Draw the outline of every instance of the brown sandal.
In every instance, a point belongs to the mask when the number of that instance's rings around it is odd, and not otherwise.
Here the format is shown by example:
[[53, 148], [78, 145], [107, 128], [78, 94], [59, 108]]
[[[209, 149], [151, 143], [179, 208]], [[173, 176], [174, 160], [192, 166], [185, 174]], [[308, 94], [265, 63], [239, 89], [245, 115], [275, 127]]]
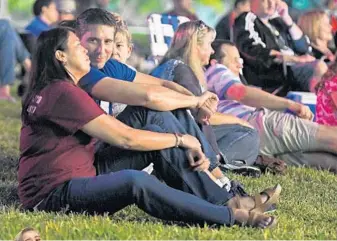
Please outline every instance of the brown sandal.
[[[260, 193], [254, 196], [250, 197], [254, 200], [255, 204], [254, 208], [253, 208], [247, 211], [249, 211], [259, 213], [264, 213], [268, 211], [274, 211], [270, 208], [277, 203], [282, 189], [280, 185], [278, 183], [276, 186], [272, 188], [268, 188], [264, 190]], [[228, 206], [232, 208], [243, 209], [245, 209], [244, 208], [241, 202], [242, 200], [240, 196], [235, 196], [229, 201]], [[267, 201], [263, 203], [262, 200], [262, 195], [266, 195], [268, 197]]]
[[[264, 190], [260, 193], [254, 196], [253, 198], [255, 202], [255, 207], [249, 211], [255, 212], [262, 213], [269, 211], [270, 207], [278, 202], [282, 188], [278, 183], [274, 188], [268, 188]], [[262, 203], [262, 195], [266, 195], [268, 197], [266, 202]]]

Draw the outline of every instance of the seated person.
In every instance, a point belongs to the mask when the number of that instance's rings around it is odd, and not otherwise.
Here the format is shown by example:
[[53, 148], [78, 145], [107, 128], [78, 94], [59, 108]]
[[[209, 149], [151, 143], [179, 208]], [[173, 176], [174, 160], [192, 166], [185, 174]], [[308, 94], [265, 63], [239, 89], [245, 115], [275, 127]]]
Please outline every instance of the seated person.
[[48, 30], [52, 28], [53, 24], [57, 23], [57, 22], [59, 18], [59, 14], [57, 10], [56, 3], [52, 0], [37, 0], [34, 2], [33, 9], [33, 13], [35, 17], [26, 27], [25, 30], [32, 34], [36, 37], [38, 37], [42, 31], [44, 31]]
[[[167, 81], [137, 72], [125, 65], [111, 58], [113, 56], [115, 31], [117, 30], [116, 19], [111, 13], [105, 10], [96, 8], [87, 10], [78, 17], [76, 23], [76, 31], [81, 41], [82, 46], [87, 48], [92, 67], [90, 72], [80, 79], [79, 85], [98, 101], [107, 101], [111, 103], [121, 103], [129, 105], [122, 113], [118, 115], [118, 119], [130, 126], [139, 129], [148, 124], [157, 121], [153, 117], [165, 115], [165, 118], [170, 118], [171, 125], [175, 123], [182, 127], [190, 134], [198, 138], [206, 155], [211, 161], [210, 170], [214, 176], [229, 188], [230, 186], [228, 178], [224, 176], [219, 167], [220, 164], [216, 154], [210, 146], [206, 138], [189, 114], [184, 109], [189, 108], [199, 110], [200, 114], [207, 118], [215, 111], [216, 106], [209, 106], [205, 104], [207, 99], [217, 99], [216, 95], [209, 92], [204, 93], [201, 99], [195, 96], [189, 91], [183, 87], [171, 81]], [[104, 158], [98, 162], [96, 168], [108, 171], [117, 164]], [[114, 155], [115, 149], [109, 145], [101, 145], [97, 151], [97, 155]], [[174, 111], [175, 116], [171, 113], [165, 113], [162, 111]], [[136, 108], [131, 106], [142, 106], [147, 108]]]
[[74, 0], [55, 0], [56, 2], [57, 10], [59, 14], [59, 17], [58, 22], [64, 21], [67, 20], [73, 20], [75, 19], [76, 9], [76, 1]]
[[320, 124], [331, 126], [337, 126], [337, 63], [335, 60], [329, 67], [327, 73], [323, 76], [323, 80], [320, 82], [316, 88], [317, 90], [316, 119], [316, 122]]
[[165, 14], [179, 16], [184, 16], [190, 19], [191, 21], [198, 20], [198, 17], [191, 11], [192, 7], [192, 0], [172, 0], [173, 5], [173, 9], [165, 13]]
[[13, 85], [16, 78], [15, 73], [15, 65], [17, 62], [22, 63], [24, 67], [27, 75], [29, 73], [31, 65], [30, 55], [19, 36], [14, 29], [6, 19], [0, 19], [0, 57], [1, 61], [0, 68], [0, 100], [4, 100], [8, 101], [15, 102], [15, 98], [11, 96], [10, 90], [10, 86]]
[[310, 45], [312, 49], [312, 55], [317, 59], [323, 59], [327, 62], [333, 62], [335, 58], [334, 51], [336, 50], [329, 48], [329, 45], [333, 39], [332, 31], [332, 27], [330, 23], [329, 17], [324, 11], [320, 10], [312, 10], [314, 11], [307, 12], [300, 16], [298, 21], [298, 25], [306, 36], [310, 39]]
[[314, 92], [314, 88], [327, 68], [326, 64], [322, 61], [313, 61], [316, 59], [309, 55], [309, 46], [303, 33], [289, 15], [286, 3], [281, 0], [251, 0], [251, 12], [241, 14], [236, 20], [234, 26], [234, 40], [246, 64], [244, 71], [244, 75], [247, 79], [248, 83], [260, 87], [265, 90], [272, 92], [280, 86], [289, 86], [292, 90], [309, 91]]
[[[276, 218], [262, 214], [269, 200], [275, 201], [279, 195], [280, 186], [265, 191], [271, 195], [268, 201], [255, 207], [253, 201], [249, 202], [253, 207], [243, 206], [238, 210], [238, 204], [249, 198], [238, 197], [215, 184], [207, 174], [209, 162], [202, 151], [199, 141], [178, 128], [167, 129], [164, 119], [141, 130], [131, 128], [103, 112], [91, 98], [91, 97], [77, 86], [79, 79], [90, 71], [90, 62], [87, 52], [71, 29], [57, 28], [44, 32], [38, 38], [37, 49], [34, 55], [29, 95], [23, 105], [20, 144], [20, 157], [18, 173], [19, 187], [19, 196], [24, 208], [29, 210], [85, 212], [90, 214], [108, 212], [112, 214], [133, 203], [152, 216], [166, 220], [179, 221], [193, 224], [226, 225], [230, 226], [236, 223], [261, 228], [274, 227]], [[122, 170], [101, 174], [93, 165], [95, 159], [93, 146], [96, 137], [116, 147], [119, 154], [112, 157], [117, 162], [126, 162], [135, 160], [139, 163], [153, 161], [167, 185], [162, 183], [152, 176], [135, 170]]]
[[217, 34], [216, 35], [216, 39], [225, 39], [233, 41], [234, 36], [233, 35], [233, 28], [234, 22], [237, 16], [238, 16], [245, 12], [249, 12], [250, 10], [250, 0], [236, 0], [234, 4], [234, 9], [231, 11], [226, 15], [220, 19], [215, 28]]
[[[206, 72], [207, 84], [209, 90], [217, 94], [220, 100], [218, 106], [218, 111], [227, 114], [232, 114], [250, 123], [259, 133], [261, 141], [260, 148], [260, 153], [271, 156], [302, 151], [321, 151], [337, 153], [337, 129], [325, 126], [312, 122], [313, 115], [308, 107], [288, 99], [275, 96], [257, 88], [244, 85], [241, 83], [240, 72], [243, 67], [238, 50], [233, 43], [225, 40], [218, 40], [212, 44], [215, 54], [211, 56], [210, 65]], [[337, 170], [337, 158], [333, 158], [328, 166], [321, 166], [320, 159], [316, 159], [311, 165], [315, 167], [320, 167]], [[285, 157], [281, 158], [291, 164]], [[284, 112], [288, 109], [292, 114]]]
[[[173, 38], [170, 48], [157, 68], [152, 71], [152, 75], [161, 78], [173, 81], [183, 86], [191, 91], [194, 95], [199, 96], [207, 89], [206, 82], [204, 75], [203, 66], [208, 64], [210, 55], [213, 53], [211, 46], [215, 36], [215, 31], [211, 28], [201, 21], [191, 21], [180, 25], [177, 30]], [[258, 153], [259, 146], [258, 135], [251, 125], [237, 117], [220, 113], [213, 114], [210, 119], [206, 122], [199, 117], [197, 112], [191, 112], [196, 121], [201, 127], [215, 151], [223, 154], [225, 163], [232, 164], [238, 166], [241, 164], [252, 165], [255, 163]]]

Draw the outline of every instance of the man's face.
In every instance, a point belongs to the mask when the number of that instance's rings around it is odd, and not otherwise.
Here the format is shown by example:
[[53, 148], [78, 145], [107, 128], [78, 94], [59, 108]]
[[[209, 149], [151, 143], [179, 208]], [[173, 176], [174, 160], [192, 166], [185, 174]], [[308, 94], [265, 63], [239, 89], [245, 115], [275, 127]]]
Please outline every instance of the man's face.
[[56, 6], [55, 2], [51, 2], [48, 6], [42, 8], [42, 13], [48, 20], [48, 21], [52, 23], [52, 24], [57, 22], [59, 17], [59, 13]]
[[251, 8], [254, 13], [259, 17], [267, 17], [271, 16], [275, 13], [276, 9], [276, 4], [277, 0], [251, 0]]
[[222, 64], [226, 66], [229, 69], [237, 76], [239, 76], [242, 68], [243, 68], [243, 61], [240, 56], [238, 49], [234, 46], [232, 46], [224, 44], [223, 46], [222, 44], [221, 51], [226, 54], [225, 55], [220, 62], [220, 64]]
[[83, 35], [81, 39], [81, 43], [88, 51], [88, 55], [91, 61], [91, 65], [95, 67], [100, 69], [104, 67], [105, 63], [111, 58], [113, 52], [114, 44], [114, 40], [115, 28], [111, 26], [103, 25], [98, 25], [87, 25], [86, 31]]
[[179, 6], [184, 9], [191, 9], [192, 7], [192, 0], [174, 0], [174, 4], [177, 6]]

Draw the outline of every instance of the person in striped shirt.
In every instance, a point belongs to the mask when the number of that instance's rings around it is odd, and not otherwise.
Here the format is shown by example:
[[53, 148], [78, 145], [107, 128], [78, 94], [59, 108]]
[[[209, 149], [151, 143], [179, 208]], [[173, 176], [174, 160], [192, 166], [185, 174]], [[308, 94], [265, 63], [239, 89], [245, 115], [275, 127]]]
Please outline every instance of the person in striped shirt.
[[[244, 85], [244, 79], [241, 75], [241, 71], [243, 67], [243, 61], [235, 44], [227, 40], [216, 40], [211, 44], [215, 52], [210, 59], [210, 64], [206, 72], [207, 86], [208, 90], [216, 93], [219, 99], [218, 107], [218, 111], [225, 114], [232, 114], [240, 118], [249, 122], [259, 133], [261, 142], [260, 145], [260, 153], [269, 156], [276, 156], [286, 153], [290, 153], [302, 151], [320, 151], [337, 153], [337, 129], [325, 126], [312, 122], [313, 114], [308, 107], [297, 102], [270, 94], [256, 87]], [[337, 170], [337, 158], [333, 158], [330, 163], [319, 163], [320, 159], [308, 164], [321, 168]]]

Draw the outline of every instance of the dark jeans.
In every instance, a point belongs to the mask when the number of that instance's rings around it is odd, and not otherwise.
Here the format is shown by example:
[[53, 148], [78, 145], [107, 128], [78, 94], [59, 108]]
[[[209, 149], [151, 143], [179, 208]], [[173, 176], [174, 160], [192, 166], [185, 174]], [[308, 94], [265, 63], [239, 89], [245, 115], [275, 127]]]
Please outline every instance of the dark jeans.
[[235, 161], [244, 161], [248, 165], [253, 165], [255, 162], [259, 152], [260, 139], [257, 130], [239, 125], [233, 124], [224, 125], [212, 126], [216, 137], [219, 148], [222, 153], [226, 163], [235, 163]]
[[25, 59], [29, 57], [29, 54], [22, 41], [19, 36], [12, 27], [7, 20], [0, 19], [0, 60], [1, 64], [0, 65], [0, 86], [9, 85], [14, 83], [15, 77], [15, 66], [17, 60], [21, 64]]
[[164, 220], [175, 221], [181, 221], [192, 224], [202, 224], [206, 223], [210, 225], [214, 224], [231, 226], [234, 222], [233, 214], [231, 209], [222, 205], [215, 205], [193, 195], [170, 187], [162, 183], [156, 178], [142, 171], [130, 170], [125, 170], [117, 172], [101, 175], [95, 177], [81, 178], [76, 178], [58, 187], [39, 205], [38, 210], [53, 211], [59, 211], [63, 209], [65, 211], [80, 212], [84, 211], [90, 214], [96, 213], [101, 214], [107, 212], [112, 214], [120, 210], [129, 205], [134, 204], [147, 213], [153, 216]]
[[[98, 177], [80, 178], [74, 179], [56, 189], [37, 208], [48, 211], [56, 211], [68, 207], [70, 211], [109, 212], [113, 213], [131, 204], [135, 204], [140, 208], [153, 216], [167, 220], [181, 221], [198, 224], [202, 223], [231, 225], [234, 221], [231, 210], [223, 205], [235, 195], [221, 188], [216, 184], [203, 172], [194, 172], [189, 167], [185, 152], [182, 148], [171, 148], [158, 151], [145, 152], [125, 150], [105, 144], [97, 153], [95, 163], [98, 173]], [[185, 134], [185, 130], [171, 112], [158, 112], [139, 107], [129, 107], [117, 117], [122, 121], [136, 128], [149, 130], [157, 132], [165, 132], [172, 133], [179, 132]], [[146, 167], [150, 162], [154, 163], [154, 168], [167, 184], [160, 183], [156, 178], [143, 172], [135, 171]], [[135, 170], [124, 170], [126, 169], [137, 169]], [[200, 130], [197, 126], [196, 131]]]

